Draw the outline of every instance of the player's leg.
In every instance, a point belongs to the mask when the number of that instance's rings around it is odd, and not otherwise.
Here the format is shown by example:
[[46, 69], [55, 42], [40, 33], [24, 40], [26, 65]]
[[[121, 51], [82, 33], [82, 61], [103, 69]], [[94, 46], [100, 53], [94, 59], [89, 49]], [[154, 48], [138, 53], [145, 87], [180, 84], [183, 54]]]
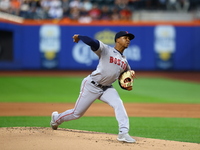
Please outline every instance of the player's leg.
[[115, 115], [119, 125], [119, 132], [122, 133], [128, 133], [129, 129], [129, 119], [126, 111], [122, 101], [119, 96], [117, 92], [114, 88], [108, 88], [103, 94], [100, 98], [100, 100], [104, 101], [104, 102], [109, 104], [110, 106], [114, 108]]
[[107, 103], [112, 107], [114, 108], [115, 115], [118, 122], [119, 128], [119, 134], [117, 139], [120, 141], [127, 142], [135, 142], [135, 139], [134, 139], [128, 134], [129, 130], [129, 119], [126, 111], [122, 101], [118, 94], [118, 92], [113, 88], [108, 88], [99, 99]]
[[[66, 110], [66, 111], [56, 115], [54, 117], [55, 122], [59, 125], [65, 121], [68, 121], [77, 119], [81, 117], [87, 110], [93, 102], [97, 99], [98, 99], [101, 94], [99, 91], [98, 87], [97, 89], [93, 84], [92, 85], [90, 80], [87, 76], [82, 82], [81, 89], [79, 96], [77, 100], [74, 108], [72, 109]], [[92, 89], [92, 93], [91, 91]]]

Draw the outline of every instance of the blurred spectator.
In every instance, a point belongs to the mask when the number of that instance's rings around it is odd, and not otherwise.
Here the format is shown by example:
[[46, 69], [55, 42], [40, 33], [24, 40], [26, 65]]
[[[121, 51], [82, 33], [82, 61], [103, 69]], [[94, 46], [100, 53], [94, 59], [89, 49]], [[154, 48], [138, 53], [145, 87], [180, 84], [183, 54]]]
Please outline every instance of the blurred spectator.
[[[122, 20], [131, 20], [132, 18], [132, 13], [130, 5], [127, 5], [133, 1], [125, 0], [115, 0], [114, 7], [116, 9], [118, 9], [119, 13], [119, 19]], [[117, 16], [116, 12], [114, 16], [113, 14], [112, 17], [114, 20], [113, 16], [114, 17], [116, 17], [115, 20], [116, 20], [118, 16]]]
[[49, 16], [48, 13], [51, 6], [51, 0], [41, 0], [41, 7], [43, 11], [46, 16], [46, 19], [50, 17]]
[[36, 19], [40, 18], [38, 13], [41, 9], [40, 1], [38, 0], [30, 0], [29, 3], [28, 20], [29, 19]]
[[168, 10], [176, 10], [177, 0], [168, 0], [166, 5]]
[[92, 3], [88, 0], [84, 0], [82, 4], [82, 7], [80, 8], [81, 14], [81, 19], [79, 19], [84, 21], [85, 20], [87, 22], [92, 19], [91, 18], [89, 15], [89, 12], [92, 8], [93, 7]]
[[167, 5], [167, 9], [170, 10], [184, 11], [188, 11], [190, 4], [189, 0], [168, 0]]
[[115, 7], [112, 9], [111, 20], [116, 21], [120, 20], [119, 9], [116, 7]]
[[51, 5], [51, 0], [41, 0], [41, 6], [47, 13]]
[[20, 11], [20, 5], [21, 5], [19, 0], [11, 0], [10, 3], [10, 13], [14, 15], [19, 15]]
[[101, 13], [100, 20], [111, 20], [111, 12], [108, 6], [107, 5], [103, 5], [101, 9]]
[[129, 2], [129, 0], [115, 0], [114, 3], [114, 7], [119, 8], [117, 9], [121, 10], [127, 7]]
[[159, 0], [159, 5], [158, 3], [159, 9], [165, 10], [166, 8], [166, 1], [168, 0]]
[[69, 15], [70, 13], [69, 18], [75, 21], [79, 21], [78, 20], [81, 14], [80, 9], [77, 7], [72, 8], [70, 10], [70, 11]]
[[190, 4], [189, 0], [178, 0], [177, 7], [178, 10], [181, 11], [188, 11]]
[[48, 13], [49, 17], [53, 19], [61, 19], [63, 16], [62, 2], [59, 0], [52, 0], [50, 6]]
[[81, 13], [81, 15], [78, 20], [80, 23], [89, 23], [93, 20], [92, 19], [87, 12], [83, 12], [85, 13]]
[[20, 8], [20, 11], [19, 16], [23, 17], [24, 18], [28, 18], [28, 13], [30, 8], [29, 5], [29, 0], [26, 0], [22, 1]]
[[93, 20], [99, 20], [101, 16], [101, 10], [99, 9], [97, 4], [93, 4], [93, 8], [89, 11], [89, 15], [92, 19]]
[[64, 18], [66, 16], [69, 16], [69, 0], [62, 0], [62, 4], [63, 14]]
[[119, 14], [120, 12], [120, 20], [129, 21], [132, 19], [132, 11], [127, 7], [123, 8], [125, 9], [120, 10]]
[[1, 0], [0, 3], [0, 11], [8, 13], [10, 12], [10, 1], [8, 0]]
[[191, 11], [195, 12], [200, 6], [200, 0], [97, 0], [99, 1], [91, 0], [0, 0], [0, 11], [17, 15], [29, 19], [52, 19], [57, 18], [61, 19], [65, 17], [68, 17], [74, 20], [78, 20], [81, 22], [90, 22], [92, 18], [92, 20], [131, 20], [132, 18], [133, 11], [144, 9], [155, 10], [179, 11]]
[[83, 10], [88, 12], [89, 11], [91, 10], [93, 6], [90, 0], [84, 0], [82, 6]]
[[38, 6], [36, 10], [36, 16], [37, 14], [36, 18], [39, 19], [47, 19], [48, 17], [48, 12], [47, 11], [43, 9], [42, 4], [41, 5], [42, 1], [40, 0], [38, 0]]
[[82, 2], [79, 0], [71, 0], [69, 4], [70, 9], [76, 7], [80, 9], [82, 8]]

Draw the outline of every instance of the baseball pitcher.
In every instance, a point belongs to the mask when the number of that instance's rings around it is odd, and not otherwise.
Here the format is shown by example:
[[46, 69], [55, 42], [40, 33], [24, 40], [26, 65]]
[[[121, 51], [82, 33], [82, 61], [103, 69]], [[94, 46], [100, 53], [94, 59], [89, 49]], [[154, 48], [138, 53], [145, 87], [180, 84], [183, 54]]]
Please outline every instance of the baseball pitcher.
[[73, 35], [73, 40], [76, 44], [81, 40], [90, 47], [93, 52], [99, 57], [99, 62], [97, 68], [91, 74], [84, 78], [82, 82], [79, 96], [73, 109], [67, 110], [61, 113], [59, 113], [56, 111], [52, 113], [51, 120], [50, 124], [53, 130], [57, 129], [59, 125], [66, 121], [69, 121], [77, 119], [81, 117], [95, 100], [98, 99], [110, 105], [114, 110], [116, 118], [118, 122], [119, 127], [119, 131], [117, 139], [119, 141], [132, 143], [137, 142], [129, 134], [129, 119], [126, 111], [122, 101], [116, 90], [112, 85], [117, 79], [121, 87], [124, 89], [129, 91], [132, 90], [132, 86], [135, 73], [130, 67], [123, 53], [125, 49], [129, 46], [131, 40], [136, 37], [132, 34], [125, 31], [119, 31], [115, 36], [115, 46], [113, 47], [107, 45], [98, 40], [89, 37], [77, 34]]

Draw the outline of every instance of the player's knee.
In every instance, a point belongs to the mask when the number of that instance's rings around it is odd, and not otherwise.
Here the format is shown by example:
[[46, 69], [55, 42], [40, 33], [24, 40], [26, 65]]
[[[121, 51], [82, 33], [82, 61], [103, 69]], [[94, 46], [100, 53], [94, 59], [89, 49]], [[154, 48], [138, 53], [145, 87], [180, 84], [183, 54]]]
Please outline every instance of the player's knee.
[[74, 114], [74, 118], [77, 119], [78, 119], [83, 115], [79, 114]]

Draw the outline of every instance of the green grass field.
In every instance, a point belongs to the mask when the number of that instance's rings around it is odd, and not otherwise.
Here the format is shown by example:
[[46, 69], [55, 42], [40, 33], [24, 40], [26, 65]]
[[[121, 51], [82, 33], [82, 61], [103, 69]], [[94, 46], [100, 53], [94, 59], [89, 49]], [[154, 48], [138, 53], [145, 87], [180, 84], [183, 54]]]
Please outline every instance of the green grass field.
[[[81, 82], [83, 78], [79, 77], [75, 78], [71, 77], [0, 77], [0, 102], [61, 102], [65, 103], [70, 102], [74, 103], [78, 95]], [[161, 78], [139, 78], [135, 80], [134, 88], [131, 92], [120, 89], [118, 83], [114, 83], [114, 86], [118, 91], [124, 102], [150, 103], [187, 103], [200, 104], [200, 84]], [[200, 118], [170, 118], [148, 117], [130, 117], [130, 122], [131, 126], [130, 133], [133, 136], [161, 139], [180, 141], [189, 142], [200, 143]], [[82, 118], [62, 124], [60, 127], [65, 128], [84, 130], [101, 132], [117, 134], [118, 132], [116, 119], [113, 117], [82, 117]], [[49, 127], [50, 117], [26, 117], [22, 116], [16, 117], [0, 117], [0, 127], [18, 127], [22, 126]]]
[[[75, 78], [71, 77], [0, 77], [0, 102], [75, 102], [79, 93], [80, 85], [83, 78], [79, 77]], [[158, 78], [140, 78], [135, 80], [134, 87], [133, 91], [129, 92], [121, 89], [116, 81], [114, 84], [114, 86], [118, 91], [120, 95], [124, 102], [129, 102], [152, 103], [200, 103], [200, 84], [191, 83], [187, 82], [183, 82], [174, 80]]]

